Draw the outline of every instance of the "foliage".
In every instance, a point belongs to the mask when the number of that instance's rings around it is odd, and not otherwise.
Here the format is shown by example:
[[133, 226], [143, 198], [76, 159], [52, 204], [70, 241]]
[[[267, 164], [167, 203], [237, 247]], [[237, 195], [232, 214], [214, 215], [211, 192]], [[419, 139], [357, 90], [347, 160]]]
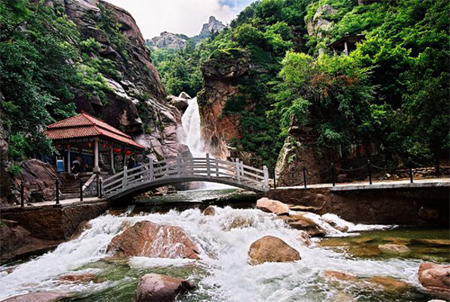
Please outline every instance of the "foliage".
[[13, 175], [15, 177], [19, 176], [21, 172], [21, 167], [18, 165], [11, 165], [8, 169], [7, 171]]

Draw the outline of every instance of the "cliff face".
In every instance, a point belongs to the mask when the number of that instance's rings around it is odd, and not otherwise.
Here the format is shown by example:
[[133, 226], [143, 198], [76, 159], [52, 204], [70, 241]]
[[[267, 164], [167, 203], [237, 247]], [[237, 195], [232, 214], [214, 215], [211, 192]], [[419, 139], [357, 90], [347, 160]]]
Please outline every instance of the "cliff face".
[[[83, 110], [91, 114], [98, 116], [115, 127], [120, 128], [133, 135], [144, 145], [151, 149], [156, 157], [160, 158], [174, 156], [178, 153], [187, 153], [186, 147], [178, 144], [177, 139], [177, 131], [181, 131], [181, 115], [177, 109], [166, 102], [166, 93], [156, 69], [150, 59], [150, 54], [143, 37], [133, 17], [123, 9], [101, 0], [54, 0], [47, 3], [57, 9], [63, 9], [68, 18], [74, 22], [79, 30], [83, 39], [94, 38], [100, 45], [98, 55], [113, 62], [117, 76], [113, 78], [109, 75], [101, 74], [111, 89], [106, 95], [107, 103], [102, 102], [96, 97], [87, 96], [83, 91], [75, 91], [75, 100], [77, 112]], [[110, 18], [112, 22], [116, 23], [119, 31], [117, 34], [105, 31], [100, 25], [106, 18]], [[123, 43], [113, 43], [119, 39], [123, 39]]]
[[239, 81], [247, 76], [252, 64], [247, 54], [245, 52], [233, 54], [220, 53], [213, 57], [202, 65], [202, 71], [204, 79], [204, 88], [198, 95], [199, 108], [202, 121], [202, 133], [204, 141], [209, 143], [209, 152], [218, 158], [225, 159], [231, 155], [230, 149], [227, 144], [227, 141], [241, 138], [242, 134], [239, 114], [223, 113], [229, 99], [239, 95], [239, 90], [238, 85]]

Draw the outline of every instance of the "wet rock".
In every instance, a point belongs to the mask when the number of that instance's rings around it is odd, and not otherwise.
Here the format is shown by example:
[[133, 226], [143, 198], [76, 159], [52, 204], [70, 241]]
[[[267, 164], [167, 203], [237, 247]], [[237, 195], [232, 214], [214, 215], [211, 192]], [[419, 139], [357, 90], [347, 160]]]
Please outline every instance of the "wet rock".
[[213, 208], [215, 207], [209, 206], [203, 211], [203, 215], [208, 216], [214, 216], [216, 214], [216, 210]]
[[310, 236], [313, 237], [323, 237], [326, 235], [326, 231], [321, 228], [321, 227], [311, 220], [305, 217], [301, 214], [297, 214], [299, 215], [291, 215], [283, 217], [283, 218], [292, 228], [304, 231]]
[[70, 295], [66, 293], [52, 292], [39, 292], [37, 293], [31, 293], [15, 296], [2, 301], [3, 302], [51, 302], [60, 300], [69, 296]]
[[443, 247], [445, 247], [450, 246], [450, 240], [444, 239], [415, 239], [414, 241], [428, 246]]
[[136, 302], [149, 302], [153, 301], [157, 302], [166, 301], [174, 301], [178, 294], [182, 294], [196, 287], [188, 281], [183, 279], [171, 277], [163, 275], [153, 274], [147, 274], [142, 277], [137, 288], [135, 299]]
[[442, 265], [430, 263], [422, 263], [419, 268], [419, 280], [423, 287], [433, 294], [443, 298], [448, 298], [450, 294], [450, 265]]
[[362, 237], [360, 238], [356, 238], [352, 239], [352, 242], [359, 244], [363, 244], [371, 242], [375, 240], [374, 238], [366, 237]]
[[199, 250], [185, 232], [180, 227], [174, 226], [156, 224], [149, 221], [142, 221], [137, 223], [112, 239], [107, 250], [112, 252], [113, 256], [122, 257], [141, 256], [148, 257], [171, 258], [173, 259], [178, 258], [199, 259]]
[[257, 208], [265, 212], [273, 213], [277, 215], [284, 215], [289, 214], [289, 206], [279, 201], [270, 199], [265, 197], [258, 200], [257, 199], [256, 208]]
[[410, 251], [410, 250], [406, 245], [398, 244], [383, 244], [378, 246], [378, 247], [383, 253], [390, 254], [394, 254], [405, 255], [409, 253]]
[[189, 100], [193, 98], [190, 96], [190, 95], [183, 91], [183, 93], [182, 91], [178, 97], [184, 99]]
[[383, 239], [384, 241], [391, 242], [395, 244], [400, 244], [407, 245], [411, 243], [411, 239], [398, 237], [387, 237]]
[[349, 246], [350, 244], [350, 243], [342, 239], [338, 238], [326, 238], [328, 239], [323, 239], [323, 240], [319, 242], [319, 245], [323, 247], [338, 247]]
[[325, 279], [328, 281], [348, 281], [355, 282], [359, 279], [354, 275], [337, 271], [330, 270], [326, 270], [323, 274]]
[[311, 246], [312, 244], [311, 238], [310, 237], [306, 232], [300, 231], [299, 236], [298, 234], [297, 239], [301, 242], [306, 246]]
[[183, 98], [174, 96], [169, 96], [170, 100], [170, 103], [183, 113], [185, 112], [185, 111], [188, 107], [189, 106], [188, 99]]
[[262, 264], [266, 262], [287, 262], [296, 261], [301, 259], [300, 254], [298, 251], [279, 238], [272, 236], [264, 236], [256, 241], [250, 246], [249, 253], [249, 264], [254, 265]]
[[69, 282], [86, 283], [92, 281], [96, 278], [96, 275], [91, 273], [86, 273], [82, 274], [78, 274], [61, 276], [59, 279], [61, 281], [65, 282]]
[[358, 245], [356, 246], [350, 246], [348, 249], [348, 253], [356, 257], [370, 257], [379, 256], [381, 253], [380, 249], [376, 246], [370, 245]]
[[433, 221], [437, 221], [439, 218], [439, 213], [437, 210], [421, 207], [418, 212], [418, 216], [423, 219], [426, 220]]
[[348, 226], [344, 225], [338, 225], [337, 223], [330, 219], [325, 219], [323, 220], [332, 226], [332, 227], [341, 232], [347, 232], [348, 230]]
[[405, 282], [391, 277], [385, 276], [375, 276], [363, 280], [367, 283], [373, 284], [382, 288], [382, 290], [388, 293], [395, 294], [397, 294], [408, 290], [412, 287], [407, 283]]
[[93, 226], [88, 222], [90, 221], [82, 221], [78, 226], [74, 233], [71, 235], [70, 240], [76, 239], [86, 230], [90, 229]]

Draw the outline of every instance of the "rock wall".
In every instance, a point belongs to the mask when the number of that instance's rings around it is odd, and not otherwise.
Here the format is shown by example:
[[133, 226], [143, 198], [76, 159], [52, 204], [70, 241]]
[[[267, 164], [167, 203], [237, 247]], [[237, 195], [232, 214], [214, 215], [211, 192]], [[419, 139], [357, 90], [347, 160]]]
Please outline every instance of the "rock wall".
[[239, 96], [238, 81], [247, 76], [252, 66], [250, 59], [245, 52], [237, 52], [229, 54], [224, 52], [213, 56], [201, 66], [204, 79], [204, 88], [198, 95], [199, 108], [202, 121], [202, 133], [204, 141], [209, 144], [209, 152], [217, 158], [225, 159], [230, 156], [230, 150], [226, 142], [234, 138], [241, 138], [240, 119], [239, 115], [233, 114], [222, 114], [228, 100], [232, 97]]
[[100, 202], [79, 203], [63, 206], [59, 205], [47, 206], [2, 209], [0, 224], [0, 261], [5, 261], [28, 254], [38, 252], [55, 247], [60, 243], [69, 239], [74, 234], [81, 222], [90, 220], [104, 213], [110, 206], [107, 201], [98, 201]]
[[433, 187], [431, 188], [415, 188], [379, 189], [355, 191], [331, 192], [329, 188], [299, 189], [283, 189], [273, 190], [268, 193], [268, 197], [272, 198], [291, 205], [298, 205], [306, 207], [311, 211], [321, 215], [328, 213], [334, 213], [343, 219], [354, 223], [373, 224], [400, 225], [410, 225], [432, 227], [448, 227], [449, 223], [449, 208], [448, 197], [450, 194], [450, 187]]

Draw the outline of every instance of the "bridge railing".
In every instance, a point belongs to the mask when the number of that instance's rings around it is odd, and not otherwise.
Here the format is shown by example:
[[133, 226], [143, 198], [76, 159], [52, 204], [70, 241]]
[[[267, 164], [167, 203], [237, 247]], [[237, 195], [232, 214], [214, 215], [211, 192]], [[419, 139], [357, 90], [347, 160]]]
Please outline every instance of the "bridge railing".
[[151, 162], [132, 169], [123, 168], [124, 170], [106, 179], [102, 183], [102, 193], [106, 196], [121, 192], [133, 187], [158, 180], [165, 179], [187, 178], [191, 177], [202, 178], [206, 181], [222, 180], [226, 180], [229, 183], [233, 183], [237, 185], [244, 185], [251, 188], [262, 191], [269, 191], [269, 174], [266, 166], [262, 170], [246, 165], [238, 159], [234, 162], [211, 158], [208, 153], [205, 158], [183, 158], [179, 156], [161, 161], [157, 161], [149, 160]]

